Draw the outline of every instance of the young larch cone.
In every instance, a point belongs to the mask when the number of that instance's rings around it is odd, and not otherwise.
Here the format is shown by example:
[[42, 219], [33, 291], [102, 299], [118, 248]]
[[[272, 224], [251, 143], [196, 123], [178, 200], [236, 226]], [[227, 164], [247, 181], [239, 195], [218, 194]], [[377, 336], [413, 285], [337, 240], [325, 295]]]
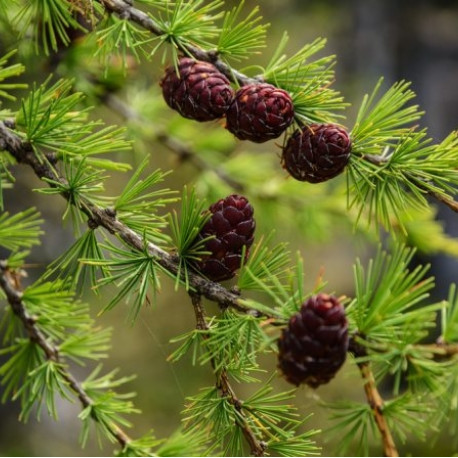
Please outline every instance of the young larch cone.
[[165, 101], [171, 108], [179, 112], [183, 117], [201, 121], [209, 121], [223, 117], [230, 105], [234, 97], [234, 92], [227, 77], [220, 72], [215, 66], [210, 63], [187, 58], [181, 58], [178, 67], [178, 75], [174, 66], [167, 67], [163, 78], [160, 83]]
[[297, 386], [304, 383], [314, 388], [329, 382], [335, 375], [345, 361], [348, 347], [348, 323], [345, 315], [345, 311], [338, 299], [330, 295], [321, 293], [307, 300], [302, 306], [299, 312], [292, 316], [287, 327], [283, 330], [278, 342], [279, 353], [278, 358], [280, 368], [287, 381]]
[[255, 221], [253, 217], [254, 209], [244, 196], [234, 194], [222, 199], [210, 206], [211, 216], [201, 231], [198, 237], [201, 239], [211, 236], [215, 237], [206, 241], [204, 249], [212, 254], [204, 256], [197, 266], [200, 272], [213, 281], [221, 281], [230, 279], [235, 275], [235, 271], [241, 267], [243, 247], [246, 247], [245, 254], [246, 257], [254, 239]]
[[234, 100], [226, 114], [226, 128], [239, 139], [260, 143], [279, 137], [292, 122], [294, 117], [294, 108], [290, 95], [285, 91], [267, 83], [245, 85], [236, 92]]
[[350, 160], [351, 146], [351, 141], [347, 132], [343, 128], [333, 124], [312, 124], [295, 131], [287, 142], [283, 150], [282, 157], [282, 163], [284, 168], [289, 172], [291, 176], [300, 181], [306, 181], [312, 183], [317, 183], [326, 181], [340, 174], [344, 169]]

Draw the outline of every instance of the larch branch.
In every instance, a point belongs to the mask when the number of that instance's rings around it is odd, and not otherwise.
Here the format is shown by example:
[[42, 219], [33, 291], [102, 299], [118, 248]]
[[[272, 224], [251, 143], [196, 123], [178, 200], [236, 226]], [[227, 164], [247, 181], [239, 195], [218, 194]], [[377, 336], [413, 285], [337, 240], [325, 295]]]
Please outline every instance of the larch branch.
[[[243, 410], [242, 403], [237, 396], [230, 383], [228, 374], [226, 370], [223, 368], [216, 372], [217, 386], [223, 396], [227, 398], [229, 402], [237, 412], [236, 419], [236, 425], [241, 429], [242, 433], [250, 447], [252, 455], [257, 457], [264, 456], [266, 448], [265, 442], [259, 440], [247, 421]], [[190, 295], [196, 319], [196, 328], [199, 330], [208, 331], [209, 329], [205, 319], [205, 312], [202, 303], [200, 294], [190, 293]], [[215, 362], [212, 358], [211, 363], [214, 370], [215, 368]], [[208, 338], [207, 337], [204, 333], [204, 338]]]
[[[158, 246], [150, 242], [146, 242], [142, 236], [128, 227], [117, 219], [114, 211], [109, 208], [102, 208], [89, 201], [83, 201], [78, 208], [88, 217], [92, 227], [97, 226], [102, 227], [110, 233], [119, 237], [128, 245], [138, 251], [142, 252], [146, 249], [164, 269], [176, 276], [179, 271], [179, 261], [177, 256], [170, 254]], [[32, 168], [39, 179], [45, 178], [60, 183], [66, 182], [48, 162], [37, 157], [31, 146], [0, 121], [0, 149], [6, 150], [15, 158], [18, 163], [24, 164]], [[195, 273], [189, 271], [188, 276], [189, 284], [194, 291], [210, 300], [219, 304], [223, 307], [231, 307], [244, 313], [257, 313], [240, 304], [240, 296], [228, 290], [218, 283], [207, 280]], [[69, 199], [69, 196], [62, 193], [64, 198]]]
[[[178, 158], [182, 162], [188, 161], [194, 165], [199, 171], [211, 171], [230, 187], [238, 192], [244, 192], [245, 186], [240, 182], [233, 178], [222, 168], [212, 164], [187, 145], [178, 139], [163, 131], [155, 134], [154, 139], [174, 153]], [[142, 123], [148, 122], [142, 116], [117, 96], [108, 92], [99, 97], [104, 104], [123, 118], [128, 121]]]
[[384, 450], [384, 456], [389, 457], [398, 457], [399, 454], [393, 439], [389, 426], [383, 413], [384, 402], [377, 388], [370, 364], [369, 362], [358, 363], [361, 375], [364, 381], [364, 389], [368, 403], [371, 408], [376, 424], [381, 436]]
[[[58, 349], [55, 345], [51, 344], [45, 335], [36, 324], [36, 320], [29, 313], [22, 299], [23, 293], [18, 287], [20, 273], [9, 269], [6, 261], [2, 260], [0, 263], [0, 288], [4, 291], [7, 300], [13, 312], [21, 321], [25, 329], [30, 340], [40, 347], [45, 354], [47, 360], [53, 361], [57, 363], [63, 363], [62, 359], [59, 355]], [[61, 375], [68, 385], [78, 398], [83, 408], [91, 406], [93, 401], [73, 375], [61, 364], [60, 369]], [[123, 449], [128, 445], [131, 439], [117, 424], [109, 424], [107, 426], [111, 435], [114, 437]], [[95, 416], [93, 421], [98, 421]]]
[[[165, 33], [151, 16], [136, 8], [126, 0], [97, 0], [109, 11], [115, 13], [123, 18], [133, 22], [157, 36], [163, 36]], [[218, 68], [218, 70], [232, 81], [236, 82], [242, 86], [256, 82], [260, 82], [260, 78], [251, 78], [244, 74], [234, 69], [218, 58], [217, 52], [206, 51], [196, 46], [188, 45], [180, 49], [184, 54], [191, 55], [199, 60], [210, 62]]]
[[[456, 201], [452, 198], [438, 192], [434, 191], [430, 189], [425, 186], [420, 186], [426, 193], [438, 201], [446, 205], [452, 210], [458, 214], [458, 201]], [[369, 154], [362, 154], [362, 159], [377, 166], [382, 166], [386, 164], [389, 159], [385, 156]]]

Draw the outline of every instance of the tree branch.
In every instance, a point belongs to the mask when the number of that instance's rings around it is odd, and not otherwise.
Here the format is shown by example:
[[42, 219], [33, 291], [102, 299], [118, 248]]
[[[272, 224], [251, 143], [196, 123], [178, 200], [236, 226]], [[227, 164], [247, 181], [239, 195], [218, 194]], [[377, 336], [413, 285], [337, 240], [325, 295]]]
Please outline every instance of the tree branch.
[[[163, 36], [165, 33], [151, 16], [136, 8], [126, 0], [96, 0], [100, 3], [109, 11], [117, 14], [123, 18], [133, 22], [157, 36]], [[220, 59], [218, 57], [216, 52], [206, 51], [196, 46], [189, 45], [179, 49], [186, 55], [191, 55], [199, 60], [210, 62], [218, 68], [218, 70], [232, 81], [236, 82], [242, 86], [254, 83], [258, 83], [262, 80], [259, 78], [251, 78], [232, 68]]]
[[437, 200], [443, 203], [456, 213], [458, 213], [458, 202], [453, 199], [436, 192], [430, 191], [428, 191], [428, 194], [435, 198]]
[[[20, 163], [30, 166], [38, 178], [44, 178], [61, 183], [66, 182], [47, 161], [38, 159], [32, 148], [27, 142], [23, 142], [14, 132], [7, 128], [4, 123], [0, 121], [0, 148], [7, 151]], [[118, 236], [128, 245], [142, 253], [145, 249], [145, 242], [142, 236], [129, 228], [117, 219], [113, 209], [105, 209], [98, 206], [89, 201], [85, 201], [78, 208], [86, 214], [92, 226], [101, 226], [110, 233]], [[244, 306], [239, 302], [240, 296], [231, 292], [219, 284], [205, 279], [194, 273], [189, 271], [188, 276], [189, 283], [193, 290], [210, 300], [219, 304], [223, 307], [231, 307], [244, 313], [258, 313]], [[151, 242], [146, 242], [146, 247], [150, 255], [165, 269], [174, 275], [178, 275], [179, 269], [178, 256], [170, 254]], [[69, 196], [62, 193], [63, 197], [68, 200]]]
[[[241, 429], [242, 433], [250, 447], [251, 453], [254, 456], [259, 457], [263, 456], [267, 447], [265, 442], [258, 440], [255, 434], [246, 420], [242, 405], [230, 383], [227, 371], [223, 368], [218, 372], [216, 373], [217, 381], [217, 387], [220, 391], [223, 397], [227, 398], [229, 402], [237, 412], [236, 419], [236, 425]], [[208, 331], [209, 329], [205, 319], [205, 311], [202, 304], [200, 294], [190, 293], [190, 295], [196, 319], [196, 329], [201, 330]], [[212, 368], [215, 369], [215, 363], [213, 359], [211, 361]], [[202, 337], [206, 338], [208, 337], [205, 333]]]
[[[428, 194], [435, 199], [449, 207], [452, 210], [458, 214], [458, 201], [456, 201], [452, 198], [445, 196], [442, 194], [429, 189], [425, 187], [421, 186], [421, 188], [425, 190], [427, 194]], [[373, 164], [377, 166], [382, 166], [386, 164], [389, 160], [386, 156], [378, 155], [366, 154], [362, 154], [362, 159]]]
[[[47, 338], [36, 324], [35, 318], [30, 315], [22, 299], [22, 291], [18, 289], [20, 273], [9, 269], [6, 260], [0, 260], [0, 287], [4, 292], [14, 314], [21, 320], [30, 340], [39, 346], [45, 353], [46, 359], [59, 363], [63, 362], [59, 355], [58, 348], [49, 342]], [[69, 386], [78, 398], [83, 408], [91, 406], [94, 402], [85, 391], [81, 385], [73, 375], [61, 365], [60, 368], [60, 373]], [[128, 445], [131, 439], [117, 424], [109, 424], [107, 426], [111, 435], [115, 438], [123, 449]], [[93, 421], [99, 421], [95, 416]]]
[[[215, 166], [206, 160], [188, 146], [179, 140], [164, 132], [160, 132], [156, 134], [154, 139], [166, 147], [178, 156], [180, 161], [190, 161], [198, 170], [205, 171], [211, 171], [229, 186], [238, 192], [244, 192], [245, 186], [241, 183], [230, 176], [221, 167]], [[122, 100], [114, 94], [107, 92], [100, 97], [100, 100], [113, 111], [119, 114], [125, 120], [142, 123], [146, 123], [145, 119]]]
[[421, 344], [415, 345], [416, 348], [430, 352], [435, 356], [441, 358], [450, 358], [458, 354], [458, 343], [436, 342], [438, 343], [425, 344]]
[[[399, 455], [390, 430], [383, 413], [384, 402], [377, 388], [371, 367], [371, 363], [367, 360], [362, 362], [357, 360], [357, 364], [364, 382], [364, 389], [367, 400], [373, 414], [376, 425], [381, 435], [384, 452], [384, 456], [391, 457], [398, 457]], [[367, 357], [368, 355], [366, 347], [361, 343], [361, 339], [365, 336], [359, 333], [354, 333], [350, 338], [348, 351], [352, 353], [356, 358]]]
[[367, 400], [374, 416], [375, 422], [382, 438], [384, 452], [384, 456], [389, 457], [398, 457], [399, 455], [390, 430], [386, 420], [383, 414], [383, 407], [384, 405], [383, 400], [377, 388], [372, 371], [371, 366], [369, 362], [358, 363], [361, 375], [364, 381], [364, 388]]

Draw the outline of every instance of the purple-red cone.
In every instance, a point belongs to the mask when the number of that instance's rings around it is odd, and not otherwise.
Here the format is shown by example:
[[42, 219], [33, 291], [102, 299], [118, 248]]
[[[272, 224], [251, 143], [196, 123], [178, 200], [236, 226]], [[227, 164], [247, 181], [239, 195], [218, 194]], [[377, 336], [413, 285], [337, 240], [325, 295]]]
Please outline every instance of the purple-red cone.
[[312, 124], [295, 131], [287, 142], [283, 150], [282, 157], [282, 163], [284, 168], [289, 172], [291, 176], [300, 181], [306, 181], [312, 183], [317, 183], [326, 181], [340, 174], [344, 169], [350, 160], [351, 146], [351, 141], [348, 134], [345, 129], [334, 124]]
[[226, 114], [226, 128], [239, 139], [260, 143], [279, 137], [292, 122], [294, 117], [294, 108], [290, 95], [285, 91], [267, 83], [263, 83], [244, 86], [237, 91], [234, 100]]
[[279, 353], [278, 355], [279, 367], [287, 381], [297, 386], [304, 383], [313, 388], [329, 382], [335, 375], [345, 361], [348, 347], [348, 325], [344, 308], [336, 297], [321, 293], [307, 300], [302, 306], [299, 312], [292, 316], [287, 326], [282, 332], [278, 342]]
[[171, 108], [177, 111], [184, 117], [203, 122], [223, 117], [233, 100], [234, 92], [227, 77], [220, 72], [215, 66], [210, 63], [187, 58], [181, 58], [178, 65], [178, 75], [174, 66], [168, 67], [163, 78], [160, 83], [165, 101]]
[[204, 250], [212, 253], [204, 256], [197, 266], [199, 271], [211, 280], [216, 281], [228, 280], [234, 276], [236, 270], [241, 267], [243, 247], [245, 247], [245, 258], [254, 240], [255, 221], [253, 217], [254, 209], [245, 197], [235, 194], [222, 199], [210, 206], [211, 216], [201, 231], [198, 237], [202, 239], [211, 236], [215, 236], [206, 241]]

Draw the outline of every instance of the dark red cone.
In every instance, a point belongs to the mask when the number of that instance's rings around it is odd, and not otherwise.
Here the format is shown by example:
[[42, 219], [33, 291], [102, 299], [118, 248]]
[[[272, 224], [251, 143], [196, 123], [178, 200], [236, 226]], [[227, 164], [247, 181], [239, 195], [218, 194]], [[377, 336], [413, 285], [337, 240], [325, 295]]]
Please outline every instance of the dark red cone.
[[227, 123], [226, 128], [238, 138], [242, 140], [249, 140], [254, 142], [261, 143], [279, 137], [292, 122], [294, 117], [294, 110], [292, 101], [290, 95], [285, 91], [267, 83], [246, 85], [238, 90], [234, 100], [226, 114]]
[[289, 172], [291, 176], [300, 181], [306, 181], [312, 183], [317, 183], [326, 181], [340, 174], [349, 162], [351, 150], [351, 141], [347, 132], [342, 128], [334, 124], [312, 124], [295, 131], [289, 139], [283, 150], [282, 157], [282, 163], [284, 168]]
[[313, 388], [329, 382], [335, 375], [345, 361], [348, 347], [348, 325], [344, 309], [336, 297], [326, 294], [320, 294], [305, 301], [300, 310], [290, 320], [287, 327], [283, 331], [278, 343], [279, 351], [279, 367], [287, 381], [297, 386], [304, 383]]
[[223, 117], [230, 105], [234, 97], [234, 92], [228, 79], [213, 65], [207, 62], [200, 61], [196, 61], [190, 58], [181, 58], [178, 67], [179, 74], [177, 75], [176, 70], [174, 66], [168, 67], [160, 84], [162, 88], [164, 99], [171, 108], [179, 112], [183, 117], [192, 119], [203, 122], [217, 119]]
[[254, 209], [245, 197], [234, 194], [218, 201], [208, 208], [212, 215], [199, 234], [201, 239], [211, 236], [215, 237], [205, 242], [205, 251], [211, 251], [210, 255], [205, 256], [198, 265], [199, 271], [211, 280], [216, 281], [228, 280], [234, 276], [236, 270], [241, 267], [243, 246], [247, 257], [248, 251], [254, 240], [255, 221], [253, 217]]

